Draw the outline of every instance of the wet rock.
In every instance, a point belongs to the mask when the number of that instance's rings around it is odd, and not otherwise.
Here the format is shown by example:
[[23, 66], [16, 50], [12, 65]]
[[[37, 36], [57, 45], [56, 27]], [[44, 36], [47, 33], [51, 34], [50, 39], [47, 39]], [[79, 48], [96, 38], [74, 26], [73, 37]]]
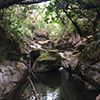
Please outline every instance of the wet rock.
[[100, 93], [96, 98], [96, 100], [100, 100]]
[[13, 100], [11, 98], [9, 99], [9, 97], [11, 97], [15, 94], [13, 94], [16, 89], [17, 87], [18, 89], [18, 86], [21, 80], [23, 80], [24, 75], [27, 68], [26, 67], [23, 63], [19, 62], [3, 61], [4, 62], [0, 63], [0, 100], [5, 99], [3, 100]]
[[61, 56], [55, 51], [46, 51], [42, 53], [41, 53], [40, 57], [37, 58], [32, 68], [34, 72], [45, 72], [54, 70], [60, 67], [61, 63]]

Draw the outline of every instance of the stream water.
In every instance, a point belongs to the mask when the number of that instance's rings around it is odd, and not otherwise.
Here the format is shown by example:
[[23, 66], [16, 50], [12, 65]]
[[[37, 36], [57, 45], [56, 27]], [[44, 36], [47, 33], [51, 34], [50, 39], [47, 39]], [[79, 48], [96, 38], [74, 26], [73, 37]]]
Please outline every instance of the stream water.
[[[98, 93], [94, 90], [87, 90], [85, 87], [84, 83], [81, 82], [77, 80], [70, 80], [69, 82], [68, 77], [68, 73], [64, 69], [60, 71], [56, 70], [58, 71], [56, 71], [44, 73], [38, 74], [36, 74], [36, 78], [33, 81], [34, 85], [36, 89], [37, 95], [39, 98], [39, 100], [95, 100], [95, 98], [97, 94]], [[36, 100], [34, 94], [33, 96], [33, 91], [31, 86], [30, 84], [26, 84], [23, 88], [23, 90], [21, 94], [21, 100]]]

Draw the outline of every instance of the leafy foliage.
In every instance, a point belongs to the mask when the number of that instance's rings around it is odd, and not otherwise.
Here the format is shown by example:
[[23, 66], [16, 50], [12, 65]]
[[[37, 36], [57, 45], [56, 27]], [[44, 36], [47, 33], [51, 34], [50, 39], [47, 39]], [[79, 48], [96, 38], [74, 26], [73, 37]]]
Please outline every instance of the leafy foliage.
[[[52, 0], [48, 7], [46, 8], [48, 9], [46, 13], [45, 14], [45, 20], [49, 22], [53, 22], [58, 21], [62, 22], [64, 26], [66, 26], [68, 31], [75, 33], [76, 32], [80, 34], [80, 36], [87, 36], [91, 34], [94, 35], [97, 31], [100, 31], [100, 30], [98, 30], [98, 27], [97, 27], [99, 23], [98, 24], [99, 18], [100, 8], [94, 8], [96, 7], [93, 7], [97, 5], [97, 1], [95, 0]], [[74, 30], [69, 30], [72, 29]]]
[[0, 26], [5, 28], [8, 31], [14, 34], [18, 37], [20, 38], [24, 35], [30, 35], [32, 36], [36, 30], [45, 31], [50, 34], [50, 36], [54, 37], [54, 38], [59, 36], [65, 31], [67, 31], [69, 33], [79, 33], [81, 37], [82, 36], [88, 37], [87, 36], [92, 34], [94, 37], [95, 33], [96, 33], [100, 31], [99, 23], [100, 19], [100, 7], [96, 8], [94, 7], [98, 4], [96, 0], [50, 0], [52, 1], [47, 4], [49, 5], [40, 6], [34, 5], [24, 6], [26, 5], [20, 6], [13, 6], [7, 9], [1, 10], [0, 13], [0, 18], [1, 18], [0, 22]]
[[6, 31], [7, 31], [14, 34], [19, 40], [19, 38], [23, 38], [23, 36], [27, 35], [33, 37], [34, 33], [39, 31], [43, 32], [41, 31], [49, 33], [50, 37], [54, 38], [53, 39], [58, 37], [59, 35], [63, 33], [64, 28], [62, 26], [61, 22], [57, 20], [56, 19], [53, 23], [49, 23], [45, 22], [44, 15], [45, 17], [45, 12], [47, 11], [46, 6], [46, 5], [41, 6], [35, 5], [24, 6], [20, 6], [16, 5], [18, 6], [13, 6], [7, 9], [1, 10], [0, 13], [1, 17], [2, 15], [2, 19], [0, 21], [0, 26], [6, 29]]
[[31, 34], [32, 33], [30, 27], [31, 29], [31, 22], [29, 18], [28, 17], [31, 12], [31, 7], [29, 6], [25, 7], [27, 6], [14, 6], [12, 7], [8, 8], [10, 9], [5, 9], [1, 11], [1, 12], [3, 16], [2, 15], [2, 20], [0, 21], [0, 25], [6, 29], [6, 31], [10, 32], [14, 34], [18, 37], [24, 36], [22, 35], [25, 34]]

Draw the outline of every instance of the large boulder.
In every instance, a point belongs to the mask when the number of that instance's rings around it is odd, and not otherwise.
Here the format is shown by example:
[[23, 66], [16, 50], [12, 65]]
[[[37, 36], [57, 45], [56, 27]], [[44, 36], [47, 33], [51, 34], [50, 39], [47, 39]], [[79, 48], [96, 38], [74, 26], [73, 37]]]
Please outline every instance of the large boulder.
[[18, 91], [19, 87], [22, 82], [23, 78], [24, 79], [27, 67], [22, 63], [20, 62], [2, 61], [4, 62], [0, 62], [0, 100], [3, 100], [1, 99], [6, 100], [13, 100], [14, 98], [12, 97], [16, 94], [15, 91]]
[[61, 56], [55, 51], [46, 51], [42, 53], [41, 53], [40, 57], [38, 57], [33, 65], [32, 70], [35, 72], [45, 72], [54, 70], [60, 67], [61, 65]]

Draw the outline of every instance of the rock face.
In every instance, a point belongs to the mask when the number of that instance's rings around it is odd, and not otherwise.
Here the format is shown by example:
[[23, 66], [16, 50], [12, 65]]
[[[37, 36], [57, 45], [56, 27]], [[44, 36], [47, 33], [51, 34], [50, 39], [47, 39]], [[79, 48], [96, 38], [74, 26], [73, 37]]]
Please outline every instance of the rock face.
[[60, 67], [61, 63], [61, 56], [55, 51], [46, 51], [42, 53], [41, 53], [40, 57], [38, 57], [33, 65], [32, 70], [35, 72], [45, 72], [54, 70]]
[[5, 62], [0, 63], [0, 100], [3, 100], [1, 99], [6, 100], [12, 100], [13, 94], [14, 96], [14, 91], [18, 88], [18, 84], [19, 85], [21, 80], [23, 80], [24, 75], [27, 68], [26, 67], [23, 63], [19, 62], [3, 61]]
[[13, 34], [9, 33], [7, 33], [4, 29], [0, 27], [0, 60], [6, 60], [4, 59], [11, 60], [19, 60], [19, 55], [21, 54], [21, 50], [18, 42], [16, 38]]
[[97, 42], [94, 42], [87, 44], [85, 48], [81, 54], [79, 58], [80, 59], [77, 66], [76, 70], [77, 70], [78, 75], [82, 75], [80, 76], [84, 78], [82, 79], [84, 79], [89, 83], [94, 86], [99, 90], [100, 90], [100, 42], [96, 41]]

